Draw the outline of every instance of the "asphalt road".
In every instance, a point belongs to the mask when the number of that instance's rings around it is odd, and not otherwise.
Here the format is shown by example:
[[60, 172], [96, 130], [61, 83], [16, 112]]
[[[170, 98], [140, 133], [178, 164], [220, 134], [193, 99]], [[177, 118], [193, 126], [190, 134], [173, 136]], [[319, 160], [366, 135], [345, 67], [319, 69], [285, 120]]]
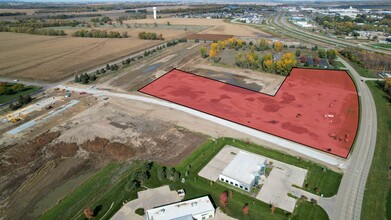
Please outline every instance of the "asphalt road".
[[317, 41], [318, 44], [322, 43], [326, 43], [330, 45], [330, 46], [347, 47], [358, 47], [365, 50], [372, 51], [389, 55], [391, 55], [391, 51], [379, 49], [374, 48], [352, 42], [339, 39], [331, 38], [307, 31], [294, 26], [288, 22], [286, 20], [285, 14], [279, 14], [273, 18], [275, 19], [274, 20], [273, 25], [277, 28], [284, 31], [285, 32], [296, 38], [308, 40]]
[[373, 157], [376, 144], [377, 126], [377, 120], [376, 107], [371, 93], [365, 82], [361, 81], [361, 77], [347, 62], [342, 59], [337, 59], [346, 66], [357, 83], [357, 88], [359, 93], [361, 106], [360, 125], [353, 150], [348, 159], [340, 187], [336, 196], [329, 198], [321, 198], [319, 203], [326, 211], [329, 215], [330, 219], [335, 220], [353, 220], [360, 219], [362, 203], [364, 195], [366, 183]]
[[[357, 87], [360, 98], [361, 109], [360, 124], [354, 147], [345, 165], [344, 175], [339, 189], [337, 195], [331, 198], [321, 198], [318, 204], [326, 210], [331, 220], [352, 220], [360, 219], [362, 205], [367, 179], [372, 161], [376, 144], [377, 126], [377, 122], [376, 107], [371, 93], [364, 81], [369, 80], [360, 76], [347, 62], [342, 59], [337, 59], [345, 65], [357, 83]], [[318, 39], [324, 43], [328, 41], [329, 45], [342, 44], [347, 44], [347, 42], [328, 38], [295, 28], [293, 29], [285, 20], [283, 16], [276, 16], [273, 24], [277, 24], [277, 28], [284, 29], [285, 32], [312, 40]], [[387, 51], [379, 50], [361, 46], [364, 49], [379, 52], [390, 55], [391, 52]], [[350, 46], [358, 46], [349, 42]]]

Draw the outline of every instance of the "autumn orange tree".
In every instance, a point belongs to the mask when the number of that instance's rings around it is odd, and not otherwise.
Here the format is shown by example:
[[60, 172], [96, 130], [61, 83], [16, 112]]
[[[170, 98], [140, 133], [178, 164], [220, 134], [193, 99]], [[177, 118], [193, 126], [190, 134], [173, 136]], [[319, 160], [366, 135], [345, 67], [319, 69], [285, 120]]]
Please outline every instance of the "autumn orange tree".
[[222, 192], [220, 195], [220, 203], [223, 207], [224, 206], [226, 205], [228, 201], [227, 192]]
[[218, 43], [212, 43], [209, 51], [209, 57], [212, 59], [214, 59], [218, 54], [219, 47]]
[[93, 216], [93, 212], [91, 208], [89, 207], [85, 209], [84, 212], [85, 216], [87, 219], [91, 219]]
[[248, 215], [249, 211], [249, 207], [247, 203], [246, 205], [244, 205], [243, 209], [243, 213], [244, 215]]
[[273, 58], [272, 54], [267, 54], [262, 57], [262, 69], [267, 72], [273, 72], [274, 70], [274, 65]]
[[248, 53], [237, 53], [235, 56], [235, 61], [236, 65], [242, 68], [248, 68], [255, 69], [259, 67], [259, 55], [252, 51], [247, 54]]
[[275, 67], [276, 72], [279, 74], [284, 75], [286, 76], [295, 65], [296, 67], [297, 62], [295, 56], [295, 54], [291, 53], [284, 53], [281, 60], [276, 62]]
[[275, 41], [274, 44], [274, 50], [278, 52], [281, 52], [283, 47], [283, 44], [279, 41]]

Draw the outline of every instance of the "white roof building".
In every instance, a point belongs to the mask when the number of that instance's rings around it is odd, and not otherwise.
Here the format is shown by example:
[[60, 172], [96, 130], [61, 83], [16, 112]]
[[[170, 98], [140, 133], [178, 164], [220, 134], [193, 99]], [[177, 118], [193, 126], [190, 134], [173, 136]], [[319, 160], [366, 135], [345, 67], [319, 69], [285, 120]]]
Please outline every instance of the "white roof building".
[[252, 186], [257, 184], [257, 179], [259, 176], [264, 174], [266, 166], [266, 159], [262, 157], [249, 153], [240, 151], [235, 157], [224, 169], [219, 176], [219, 180], [227, 183], [247, 191], [251, 190]]
[[192, 219], [201, 220], [206, 219], [213, 218], [215, 213], [215, 208], [207, 195], [203, 197], [199, 198], [185, 201], [167, 205], [150, 209], [146, 211], [147, 220], [194, 220]]

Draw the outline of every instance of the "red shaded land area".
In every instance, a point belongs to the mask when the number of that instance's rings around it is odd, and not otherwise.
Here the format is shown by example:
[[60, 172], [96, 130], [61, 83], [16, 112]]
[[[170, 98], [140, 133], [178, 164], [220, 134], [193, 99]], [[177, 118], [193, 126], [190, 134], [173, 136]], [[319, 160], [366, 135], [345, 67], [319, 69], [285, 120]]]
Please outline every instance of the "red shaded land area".
[[356, 88], [350, 76], [344, 71], [306, 69], [294, 68], [279, 89], [275, 96], [260, 93], [225, 83], [175, 69], [171, 71], [139, 90], [141, 92], [178, 104], [210, 114], [246, 126], [306, 145], [313, 148], [346, 158], [348, 155], [354, 141], [358, 127], [359, 109], [359, 102]]

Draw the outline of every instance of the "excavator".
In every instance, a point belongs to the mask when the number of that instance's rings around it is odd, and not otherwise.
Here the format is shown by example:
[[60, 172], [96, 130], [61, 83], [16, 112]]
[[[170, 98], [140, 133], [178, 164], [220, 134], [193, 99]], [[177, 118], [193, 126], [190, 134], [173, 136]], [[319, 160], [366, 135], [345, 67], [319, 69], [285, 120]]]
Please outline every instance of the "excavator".
[[11, 114], [7, 114], [8, 121], [10, 121], [14, 123], [18, 122], [19, 121], [23, 120], [25, 119], [20, 116], [16, 116], [16, 117]]
[[19, 115], [17, 116], [15, 116], [7, 112], [6, 110], [2, 109], [7, 115], [6, 116], [7, 120], [12, 122], [15, 123], [19, 121], [24, 120], [24, 118]]

